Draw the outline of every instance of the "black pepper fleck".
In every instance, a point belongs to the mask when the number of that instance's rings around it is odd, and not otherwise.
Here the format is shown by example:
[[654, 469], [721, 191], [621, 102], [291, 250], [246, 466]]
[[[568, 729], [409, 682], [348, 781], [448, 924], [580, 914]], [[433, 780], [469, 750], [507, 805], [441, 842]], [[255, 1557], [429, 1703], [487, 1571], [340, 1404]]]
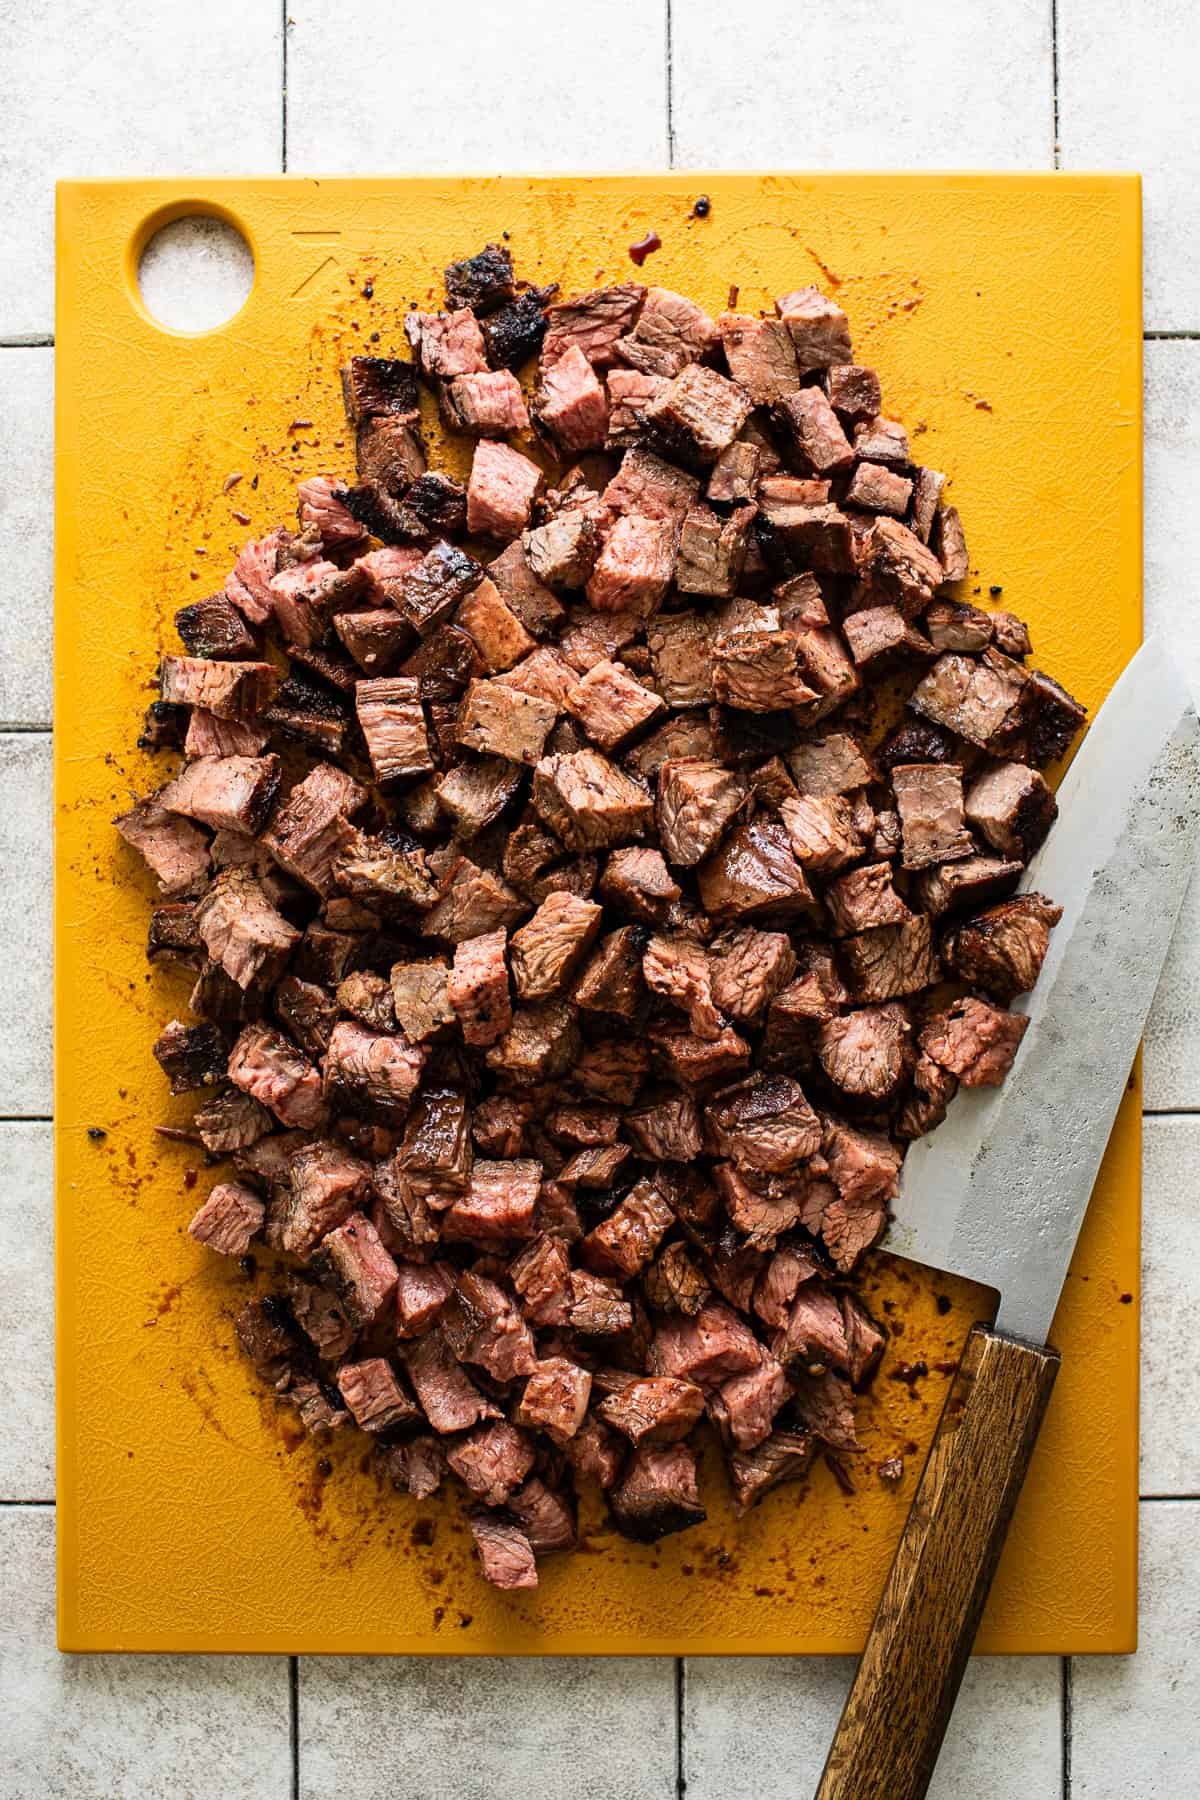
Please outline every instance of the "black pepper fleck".
[[95, 1127], [89, 1127], [87, 1133], [90, 1140], [98, 1142], [104, 1140], [107, 1136], [107, 1132], [103, 1128]]

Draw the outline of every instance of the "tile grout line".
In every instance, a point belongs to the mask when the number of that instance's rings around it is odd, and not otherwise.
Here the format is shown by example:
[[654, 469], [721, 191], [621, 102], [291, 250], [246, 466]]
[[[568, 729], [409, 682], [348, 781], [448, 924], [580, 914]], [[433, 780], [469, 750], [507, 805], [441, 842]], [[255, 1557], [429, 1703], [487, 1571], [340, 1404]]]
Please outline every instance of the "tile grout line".
[[299, 1800], [300, 1788], [299, 1694], [299, 1658], [294, 1655], [289, 1657], [289, 1704], [291, 1771], [291, 1800]]
[[53, 347], [55, 341], [53, 334], [16, 334], [0, 337], [0, 349]]
[[673, 116], [673, 23], [672, 0], [665, 0], [666, 102], [667, 156], [668, 167], [673, 169], [675, 165], [675, 138]]
[[684, 1717], [686, 1666], [684, 1657], [676, 1657], [675, 1662], [675, 1735], [676, 1769], [675, 1786], [676, 1800], [683, 1800], [687, 1786], [684, 1761]]
[[1062, 1658], [1061, 1711], [1062, 1741], [1062, 1800], [1071, 1800], [1072, 1786], [1073, 1677], [1072, 1661], [1069, 1656]]
[[47, 724], [33, 723], [18, 721], [0, 721], [0, 735], [52, 735], [53, 726]]
[[56, 1505], [56, 1499], [36, 1499], [16, 1498], [14, 1499], [0, 1499], [0, 1511], [11, 1508], [18, 1509], [54, 1509]]
[[288, 112], [288, 0], [281, 0], [281, 54], [280, 65], [281, 87], [281, 171], [286, 174], [288, 168], [288, 149], [287, 136]]
[[1051, 0], [1052, 66], [1052, 113], [1053, 135], [1053, 165], [1056, 170], [1061, 168], [1060, 142], [1059, 63], [1058, 0]]
[[53, 1114], [17, 1114], [15, 1115], [0, 1115], [0, 1126], [14, 1124], [26, 1125], [30, 1124], [53, 1123]]
[[1176, 330], [1147, 330], [1143, 332], [1144, 341], [1175, 341], [1179, 342], [1200, 341], [1200, 331], [1181, 329]]

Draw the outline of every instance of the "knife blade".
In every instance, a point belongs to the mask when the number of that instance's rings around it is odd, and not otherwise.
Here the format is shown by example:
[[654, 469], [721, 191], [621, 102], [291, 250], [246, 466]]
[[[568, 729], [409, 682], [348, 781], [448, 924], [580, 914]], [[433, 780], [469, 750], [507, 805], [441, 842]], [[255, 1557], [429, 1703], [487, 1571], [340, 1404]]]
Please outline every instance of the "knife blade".
[[997, 1329], [1045, 1343], [1112, 1124], [1156, 988], [1185, 891], [1200, 800], [1200, 727], [1187, 685], [1161, 637], [1147, 641], [1113, 686], [1059, 790], [1059, 819], [1026, 873], [1021, 889], [1043, 893], [1063, 909], [1035, 990], [1012, 1005], [1031, 1020], [1003, 1087], [960, 1091], [940, 1128], [912, 1145], [903, 1165], [900, 1196], [883, 1248], [1000, 1290]]
[[1000, 1290], [997, 1323], [973, 1327], [945, 1405], [818, 1788], [816, 1800], [921, 1800], [927, 1790], [1011, 1518], [1028, 1469], [1061, 1359], [1045, 1342], [1098, 1168], [1182, 904], [1200, 812], [1200, 725], [1188, 688], [1161, 638], [1140, 650], [1111, 692], [1059, 791], [1060, 819], [1022, 884], [1063, 907], [1036, 988], [1018, 1004], [1030, 1022], [1003, 1088], [959, 1095], [941, 1128], [909, 1149], [887, 1248]]

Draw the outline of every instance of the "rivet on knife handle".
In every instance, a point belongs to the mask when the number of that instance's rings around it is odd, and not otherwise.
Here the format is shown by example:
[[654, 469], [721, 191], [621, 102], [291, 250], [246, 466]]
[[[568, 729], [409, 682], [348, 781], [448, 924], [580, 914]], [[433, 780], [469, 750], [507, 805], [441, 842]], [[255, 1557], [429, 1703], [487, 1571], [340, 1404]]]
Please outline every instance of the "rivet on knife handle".
[[918, 1800], [926, 1793], [1008, 1528], [1059, 1367], [1059, 1353], [978, 1326], [972, 1331], [946, 1406], [817, 1790], [816, 1800]]

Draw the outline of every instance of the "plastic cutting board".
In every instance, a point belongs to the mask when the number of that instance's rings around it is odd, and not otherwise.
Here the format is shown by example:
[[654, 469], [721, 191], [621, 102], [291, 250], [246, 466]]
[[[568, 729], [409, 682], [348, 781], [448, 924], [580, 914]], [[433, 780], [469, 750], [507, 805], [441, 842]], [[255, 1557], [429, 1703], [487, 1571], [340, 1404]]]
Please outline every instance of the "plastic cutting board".
[[[233, 1343], [232, 1317], [251, 1289], [238, 1269], [190, 1242], [183, 1227], [212, 1179], [188, 1148], [155, 1137], [155, 1122], [184, 1122], [191, 1104], [169, 1100], [149, 1044], [186, 1000], [186, 980], [147, 968], [143, 955], [151, 885], [111, 830], [111, 818], [165, 776], [134, 744], [149, 682], [179, 606], [216, 590], [239, 544], [291, 515], [296, 477], [353, 468], [336, 371], [350, 351], [401, 348], [403, 309], [439, 303], [442, 265], [507, 232], [522, 276], [575, 290], [635, 273], [626, 248], [653, 228], [663, 240], [642, 278], [690, 293], [716, 313], [736, 282], [744, 310], [811, 280], [834, 293], [850, 314], [858, 358], [880, 369], [888, 412], [906, 422], [918, 459], [951, 472], [978, 589], [1030, 621], [1037, 660], [1095, 708], [1140, 639], [1140, 198], [1135, 178], [1080, 176], [817, 176], [760, 174], [530, 179], [265, 179], [67, 184], [59, 190], [57, 372], [57, 1035], [60, 1642], [65, 1649], [428, 1653], [849, 1652], [860, 1647], [962, 1340], [988, 1294], [877, 1256], [866, 1294], [894, 1333], [883, 1372], [860, 1410], [865, 1455], [847, 1461], [855, 1493], [844, 1493], [823, 1464], [735, 1525], [714, 1446], [702, 1458], [708, 1524], [649, 1548], [606, 1534], [599, 1506], [584, 1505], [582, 1554], [546, 1561], [536, 1594], [500, 1595], [477, 1577], [459, 1499], [420, 1504], [382, 1488], [362, 1462], [365, 1439], [315, 1448], [259, 1388]], [[1130, 1651], [1135, 1633], [1140, 1098], [1131, 1082], [1055, 1325], [1064, 1368], [978, 1641], [981, 1651]], [[152, 228], [194, 209], [228, 216], [256, 255], [256, 286], [238, 317], [208, 335], [173, 335], [150, 320], [136, 292], [137, 255]], [[894, 1452], [906, 1461], [901, 1486], [885, 1487], [875, 1466]], [[893, 1378], [902, 1362], [929, 1370], [911, 1382]]]

